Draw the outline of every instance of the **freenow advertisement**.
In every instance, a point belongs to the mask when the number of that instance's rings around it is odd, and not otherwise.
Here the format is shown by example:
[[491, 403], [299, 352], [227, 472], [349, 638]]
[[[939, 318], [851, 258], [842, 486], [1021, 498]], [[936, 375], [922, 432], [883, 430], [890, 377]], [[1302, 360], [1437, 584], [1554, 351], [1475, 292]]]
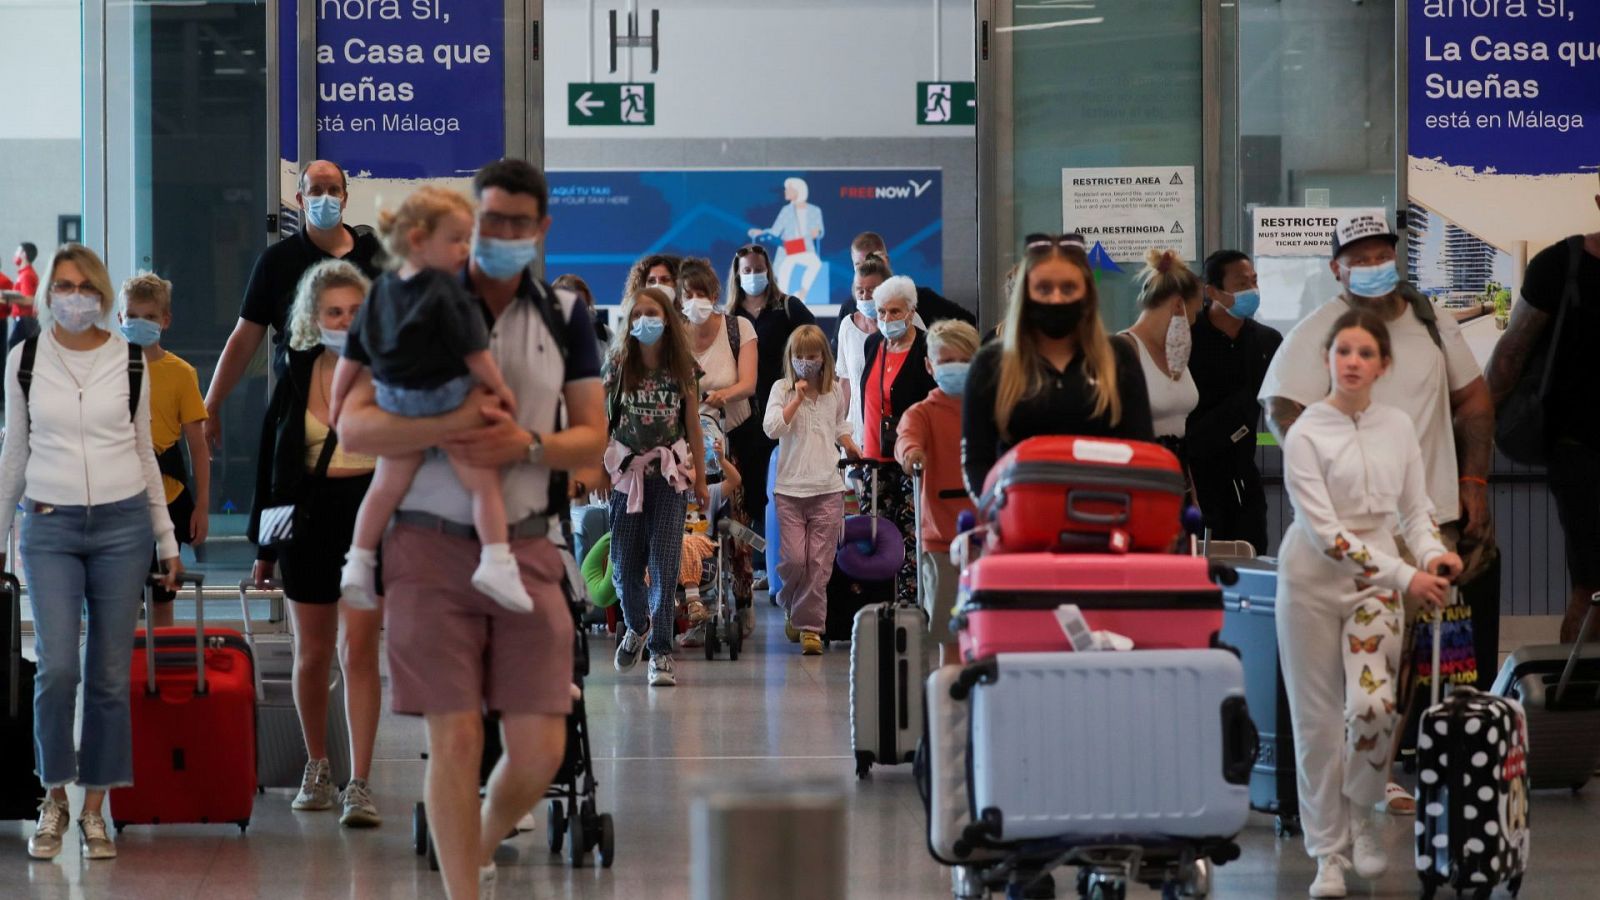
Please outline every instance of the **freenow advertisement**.
[[1505, 325], [1528, 259], [1569, 234], [1593, 230], [1600, 161], [1600, 4], [1590, 0], [1408, 0], [1409, 95], [1408, 144], [1408, 259], [1413, 280], [1459, 320], [1479, 362], [1486, 361]]
[[[469, 177], [481, 164], [504, 155], [504, 7], [501, 0], [317, 0], [316, 45], [316, 152], [306, 156], [337, 160], [355, 178], [408, 180]], [[282, 159], [297, 159], [296, 3], [279, 3], [280, 39], [279, 85]]]
[[720, 278], [725, 278], [736, 249], [755, 240], [767, 248], [781, 288], [814, 307], [840, 303], [848, 296], [853, 275], [849, 246], [855, 234], [872, 230], [884, 236], [895, 272], [938, 290], [942, 287], [941, 171], [934, 169], [731, 169], [652, 171], [572, 170], [550, 172], [552, 227], [546, 253], [547, 277], [573, 272], [586, 280], [600, 305], [619, 304], [630, 266], [641, 256], [656, 252], [708, 258]]

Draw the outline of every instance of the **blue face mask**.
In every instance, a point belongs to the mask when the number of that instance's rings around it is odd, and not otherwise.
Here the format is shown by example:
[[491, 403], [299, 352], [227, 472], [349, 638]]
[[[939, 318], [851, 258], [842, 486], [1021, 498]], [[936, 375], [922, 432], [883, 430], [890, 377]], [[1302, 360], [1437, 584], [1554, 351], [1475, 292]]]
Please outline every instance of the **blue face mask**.
[[757, 295], [765, 294], [769, 285], [768, 275], [764, 272], [746, 273], [740, 275], [740, 283], [743, 290], [746, 294]]
[[879, 329], [888, 340], [898, 340], [905, 335], [909, 327], [909, 321], [905, 319], [879, 321]]
[[937, 363], [934, 367], [933, 376], [939, 388], [946, 394], [952, 396], [959, 396], [963, 393], [970, 364], [966, 362]]
[[1367, 298], [1380, 298], [1388, 296], [1394, 292], [1400, 281], [1395, 261], [1391, 260], [1372, 266], [1349, 267], [1341, 264], [1341, 268], [1346, 272], [1348, 289], [1352, 295]]
[[331, 230], [339, 225], [342, 205], [339, 197], [324, 194], [305, 198], [305, 210], [307, 222], [314, 228], [321, 230]]
[[1258, 311], [1261, 299], [1259, 290], [1254, 288], [1247, 290], [1233, 293], [1233, 305], [1225, 310], [1232, 316], [1242, 320], [1252, 318]]
[[502, 239], [478, 236], [473, 245], [473, 259], [479, 269], [491, 279], [505, 280], [517, 275], [531, 264], [537, 256], [538, 244], [536, 238], [516, 239]]
[[877, 309], [874, 301], [869, 300], [864, 302], [858, 303], [858, 309], [865, 318], [876, 321], [877, 317]]
[[153, 321], [135, 318], [126, 320], [121, 326], [120, 331], [124, 338], [130, 343], [141, 347], [145, 347], [158, 343], [162, 333], [161, 325]]
[[655, 344], [661, 337], [665, 329], [665, 325], [662, 318], [655, 316], [641, 316], [633, 322], [629, 334], [643, 345], [647, 346]]

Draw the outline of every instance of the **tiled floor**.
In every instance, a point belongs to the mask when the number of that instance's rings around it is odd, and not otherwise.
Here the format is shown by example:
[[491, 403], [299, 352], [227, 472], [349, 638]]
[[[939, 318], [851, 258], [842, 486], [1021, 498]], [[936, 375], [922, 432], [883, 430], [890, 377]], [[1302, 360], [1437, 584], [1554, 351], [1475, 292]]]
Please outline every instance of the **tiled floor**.
[[[849, 897], [858, 898], [948, 897], [948, 876], [927, 856], [920, 803], [907, 767], [877, 770], [868, 782], [850, 779], [847, 656], [837, 648], [822, 658], [800, 658], [784, 640], [776, 611], [765, 605], [755, 644], [739, 662], [708, 662], [696, 654], [680, 660], [681, 687], [650, 690], [642, 666], [622, 678], [610, 669], [611, 641], [597, 638], [593, 650], [596, 672], [588, 688], [602, 808], [617, 816], [617, 861], [614, 869], [571, 869], [545, 851], [543, 827], [502, 846], [499, 897], [681, 898], [690, 896], [690, 800], [709, 783], [743, 778], [824, 780], [846, 796]], [[444, 896], [438, 878], [411, 849], [410, 814], [420, 792], [422, 731], [416, 720], [384, 718], [373, 782], [387, 823], [375, 832], [342, 831], [332, 813], [292, 814], [287, 793], [274, 792], [261, 799], [247, 836], [227, 827], [132, 827], [121, 836], [121, 857], [112, 863], [80, 864], [75, 838], [53, 864], [28, 862], [23, 843], [30, 826], [0, 822], [0, 897], [225, 900], [229, 898], [403, 898]], [[1542, 794], [1533, 802], [1534, 862], [1522, 896], [1532, 898], [1600, 897], [1600, 787], [1582, 795]], [[1242, 836], [1244, 858], [1217, 871], [1214, 895], [1223, 898], [1303, 897], [1313, 869], [1297, 841], [1276, 841], [1268, 818], [1256, 816]], [[1399, 865], [1369, 894], [1362, 888], [1351, 896], [1413, 897], [1417, 886], [1407, 867], [1411, 820], [1398, 820], [1390, 826], [1391, 850]]]

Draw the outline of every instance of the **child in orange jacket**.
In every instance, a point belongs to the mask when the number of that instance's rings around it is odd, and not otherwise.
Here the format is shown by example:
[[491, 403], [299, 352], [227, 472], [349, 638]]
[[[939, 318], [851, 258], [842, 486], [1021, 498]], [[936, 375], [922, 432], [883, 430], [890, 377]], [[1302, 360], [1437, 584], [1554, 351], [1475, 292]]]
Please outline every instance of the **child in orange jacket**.
[[958, 661], [956, 640], [950, 629], [957, 592], [959, 573], [948, 557], [950, 546], [956, 535], [956, 520], [961, 511], [975, 508], [964, 487], [961, 466], [961, 400], [969, 363], [979, 347], [978, 335], [973, 326], [955, 319], [935, 323], [927, 337], [928, 355], [925, 364], [939, 386], [925, 400], [908, 408], [899, 425], [895, 454], [897, 462], [908, 472], [921, 465], [921, 553], [918, 562], [920, 597], [929, 616], [931, 635], [941, 646], [941, 665]]

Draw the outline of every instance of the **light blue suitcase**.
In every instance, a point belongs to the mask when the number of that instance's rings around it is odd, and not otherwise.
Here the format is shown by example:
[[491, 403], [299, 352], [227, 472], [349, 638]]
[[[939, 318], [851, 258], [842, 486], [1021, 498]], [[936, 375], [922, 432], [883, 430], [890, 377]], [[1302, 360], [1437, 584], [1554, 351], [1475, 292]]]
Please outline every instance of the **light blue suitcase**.
[[966, 668], [954, 691], [969, 690], [972, 833], [985, 841], [1009, 843], [1035, 839], [1081, 838], [1182, 839], [1231, 838], [1243, 828], [1249, 813], [1249, 782], [1257, 742], [1244, 697], [1243, 669], [1237, 656], [1226, 650], [1155, 650], [1147, 651], [1001, 654]]

